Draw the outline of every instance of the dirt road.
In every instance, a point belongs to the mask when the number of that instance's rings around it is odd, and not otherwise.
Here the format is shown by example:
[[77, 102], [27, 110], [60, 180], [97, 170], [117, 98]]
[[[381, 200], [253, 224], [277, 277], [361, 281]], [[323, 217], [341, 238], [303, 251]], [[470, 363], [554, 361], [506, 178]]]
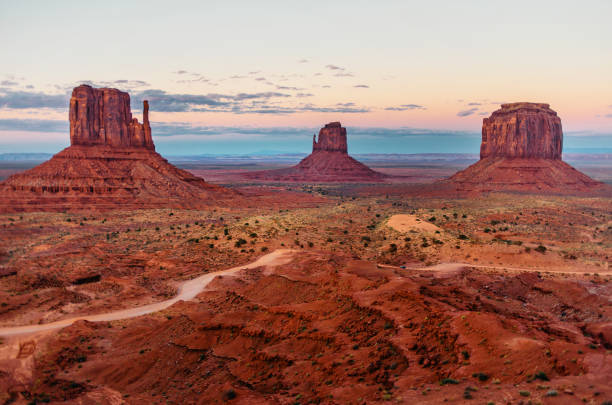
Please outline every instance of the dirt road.
[[196, 278], [186, 281], [179, 285], [178, 290], [178, 294], [172, 299], [156, 303], [128, 309], [93, 315], [85, 315], [43, 324], [29, 325], [13, 327], [0, 327], [0, 336], [5, 337], [23, 335], [41, 332], [66, 327], [79, 320], [85, 320], [93, 322], [110, 321], [131, 318], [159, 311], [167, 308], [179, 301], [186, 301], [191, 300], [204, 290], [209, 283], [216, 277], [222, 275], [230, 275], [245, 269], [250, 269], [265, 266], [276, 266], [288, 263], [292, 259], [293, 251], [288, 249], [278, 249], [248, 264], [224, 270], [205, 274]]

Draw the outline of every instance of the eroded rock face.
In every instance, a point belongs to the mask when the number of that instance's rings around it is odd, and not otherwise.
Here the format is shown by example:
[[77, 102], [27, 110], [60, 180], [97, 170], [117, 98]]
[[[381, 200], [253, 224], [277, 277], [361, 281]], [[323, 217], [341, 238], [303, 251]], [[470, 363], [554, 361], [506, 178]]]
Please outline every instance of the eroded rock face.
[[246, 178], [265, 181], [317, 182], [381, 182], [388, 176], [372, 169], [348, 155], [347, 148], [347, 133], [346, 128], [342, 127], [340, 122], [331, 122], [320, 129], [318, 140], [313, 135], [313, 152], [295, 166], [284, 169], [249, 172], [241, 174]]
[[96, 89], [85, 84], [74, 88], [70, 102], [70, 113], [69, 111], [71, 145], [106, 145], [117, 148], [134, 147], [142, 147], [151, 150], [155, 149], [151, 135], [151, 130], [148, 117], [148, 102], [144, 100], [143, 113], [143, 124], [139, 123], [137, 119], [132, 117], [129, 94], [116, 89], [106, 88]]
[[457, 173], [443, 182], [460, 192], [475, 193], [498, 191], [536, 192], [557, 193], [588, 193], [604, 186], [562, 161], [562, 131], [561, 120], [547, 103], [518, 103], [504, 104], [488, 118], [483, 119], [480, 161]]
[[346, 128], [342, 127], [340, 122], [327, 123], [323, 128], [320, 129], [319, 133], [318, 142], [313, 135], [313, 152], [319, 151], [338, 152], [347, 153], [347, 137]]
[[74, 88], [70, 102], [70, 126], [71, 146], [58, 153], [48, 161], [25, 172], [14, 174], [0, 184], [0, 212], [41, 211], [134, 209], [160, 207], [201, 208], [220, 203], [225, 204], [237, 203], [241, 199], [239, 193], [225, 188], [207, 183], [201, 178], [174, 166], [155, 151], [148, 115], [148, 102], [144, 100], [142, 125], [131, 113], [129, 95], [116, 89], [105, 88], [97, 89], [83, 85]]
[[556, 112], [551, 109], [549, 104], [520, 102], [518, 103], [504, 104], [488, 118], [484, 118], [482, 129], [481, 159], [491, 157], [561, 159], [563, 135], [561, 121]]

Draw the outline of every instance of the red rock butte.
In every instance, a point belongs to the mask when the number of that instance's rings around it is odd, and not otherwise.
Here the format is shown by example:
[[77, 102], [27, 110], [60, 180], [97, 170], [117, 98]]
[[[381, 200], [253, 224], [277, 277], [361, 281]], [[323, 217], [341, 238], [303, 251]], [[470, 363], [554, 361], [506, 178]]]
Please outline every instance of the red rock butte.
[[167, 207], [184, 208], [196, 208], [217, 204], [220, 200], [236, 202], [239, 196], [236, 192], [214, 185], [208, 184], [204, 180], [174, 166], [155, 151], [148, 115], [148, 102], [144, 100], [142, 125], [131, 113], [129, 93], [107, 88], [98, 89], [82, 84], [73, 90], [69, 110], [71, 146], [54, 155], [49, 161], [24, 172], [13, 175], [0, 184], [0, 212], [39, 211], [53, 211], [95, 209], [101, 210]]
[[250, 179], [268, 181], [309, 182], [362, 182], [367, 183], [384, 181], [387, 175], [375, 171], [348, 155], [347, 138], [346, 128], [342, 127], [340, 122], [331, 122], [320, 129], [318, 138], [313, 134], [313, 152], [295, 166], [283, 169], [259, 171], [243, 173], [243, 176]]
[[443, 182], [454, 187], [457, 191], [476, 192], [499, 191], [550, 192], [558, 193], [591, 191], [604, 185], [585, 175], [561, 160], [563, 140], [561, 120], [548, 104], [540, 103], [519, 102], [503, 105], [489, 117], [483, 120], [480, 158], [478, 162], [459, 172]]

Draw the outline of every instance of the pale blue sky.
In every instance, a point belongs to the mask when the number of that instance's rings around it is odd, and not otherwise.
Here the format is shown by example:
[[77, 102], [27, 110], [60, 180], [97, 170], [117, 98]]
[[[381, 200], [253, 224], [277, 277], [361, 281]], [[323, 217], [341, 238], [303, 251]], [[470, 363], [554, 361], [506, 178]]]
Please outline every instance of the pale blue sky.
[[[455, 140], [443, 143], [471, 150], [484, 116], [490, 114], [501, 102], [522, 101], [548, 102], [560, 114], [566, 133], [591, 136], [585, 144], [604, 142], [603, 148], [612, 148], [612, 95], [612, 1], [274, 1], [0, 1], [0, 145], [0, 153], [36, 148], [47, 151], [60, 148], [69, 138], [57, 129], [65, 119], [69, 89], [83, 81], [129, 90], [134, 99], [150, 98], [152, 119], [165, 136], [154, 138], [169, 151], [197, 149], [209, 154], [211, 149], [223, 154], [235, 139], [258, 150], [289, 148], [284, 137], [239, 134], [229, 130], [214, 138], [197, 129], [203, 127], [302, 128], [309, 138], [311, 129], [337, 119], [352, 128], [391, 128], [414, 128], [431, 130], [420, 144], [412, 143], [415, 137], [401, 136], [382, 139], [374, 144], [390, 150], [430, 149], [435, 152], [444, 136]], [[355, 147], [367, 149], [369, 144], [355, 135]], [[185, 126], [194, 126], [191, 136], [185, 135]], [[172, 136], [171, 125], [177, 125], [176, 136]]]

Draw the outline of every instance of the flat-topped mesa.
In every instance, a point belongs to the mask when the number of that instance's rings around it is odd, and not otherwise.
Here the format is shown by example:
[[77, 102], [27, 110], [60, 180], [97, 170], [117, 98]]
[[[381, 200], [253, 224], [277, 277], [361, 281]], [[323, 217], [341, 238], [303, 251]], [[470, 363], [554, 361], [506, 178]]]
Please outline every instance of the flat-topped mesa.
[[490, 117], [483, 120], [481, 152], [481, 159], [474, 164], [456, 173], [448, 179], [441, 181], [445, 185], [441, 190], [462, 194], [502, 191], [549, 193], [609, 193], [612, 189], [590, 178], [569, 165], [562, 160], [562, 133], [561, 120], [548, 104], [520, 102], [502, 105], [500, 109], [492, 113]]
[[318, 151], [339, 152], [347, 154], [347, 137], [346, 128], [342, 127], [340, 122], [333, 122], [325, 125], [319, 132], [318, 141], [313, 134], [313, 153]]
[[116, 89], [108, 88], [97, 89], [87, 85], [81, 85], [73, 89], [69, 111], [71, 145], [106, 145], [116, 148], [143, 148], [151, 150], [156, 150], [152, 138], [148, 115], [148, 102], [144, 100], [143, 111], [143, 124], [139, 123], [136, 117], [132, 117], [129, 94]]
[[561, 121], [556, 112], [551, 109], [549, 104], [541, 103], [518, 102], [518, 103], [503, 104], [500, 109], [492, 113], [490, 117], [483, 120], [481, 150], [480, 155], [481, 159], [488, 158], [539, 158], [561, 160], [563, 138]]

